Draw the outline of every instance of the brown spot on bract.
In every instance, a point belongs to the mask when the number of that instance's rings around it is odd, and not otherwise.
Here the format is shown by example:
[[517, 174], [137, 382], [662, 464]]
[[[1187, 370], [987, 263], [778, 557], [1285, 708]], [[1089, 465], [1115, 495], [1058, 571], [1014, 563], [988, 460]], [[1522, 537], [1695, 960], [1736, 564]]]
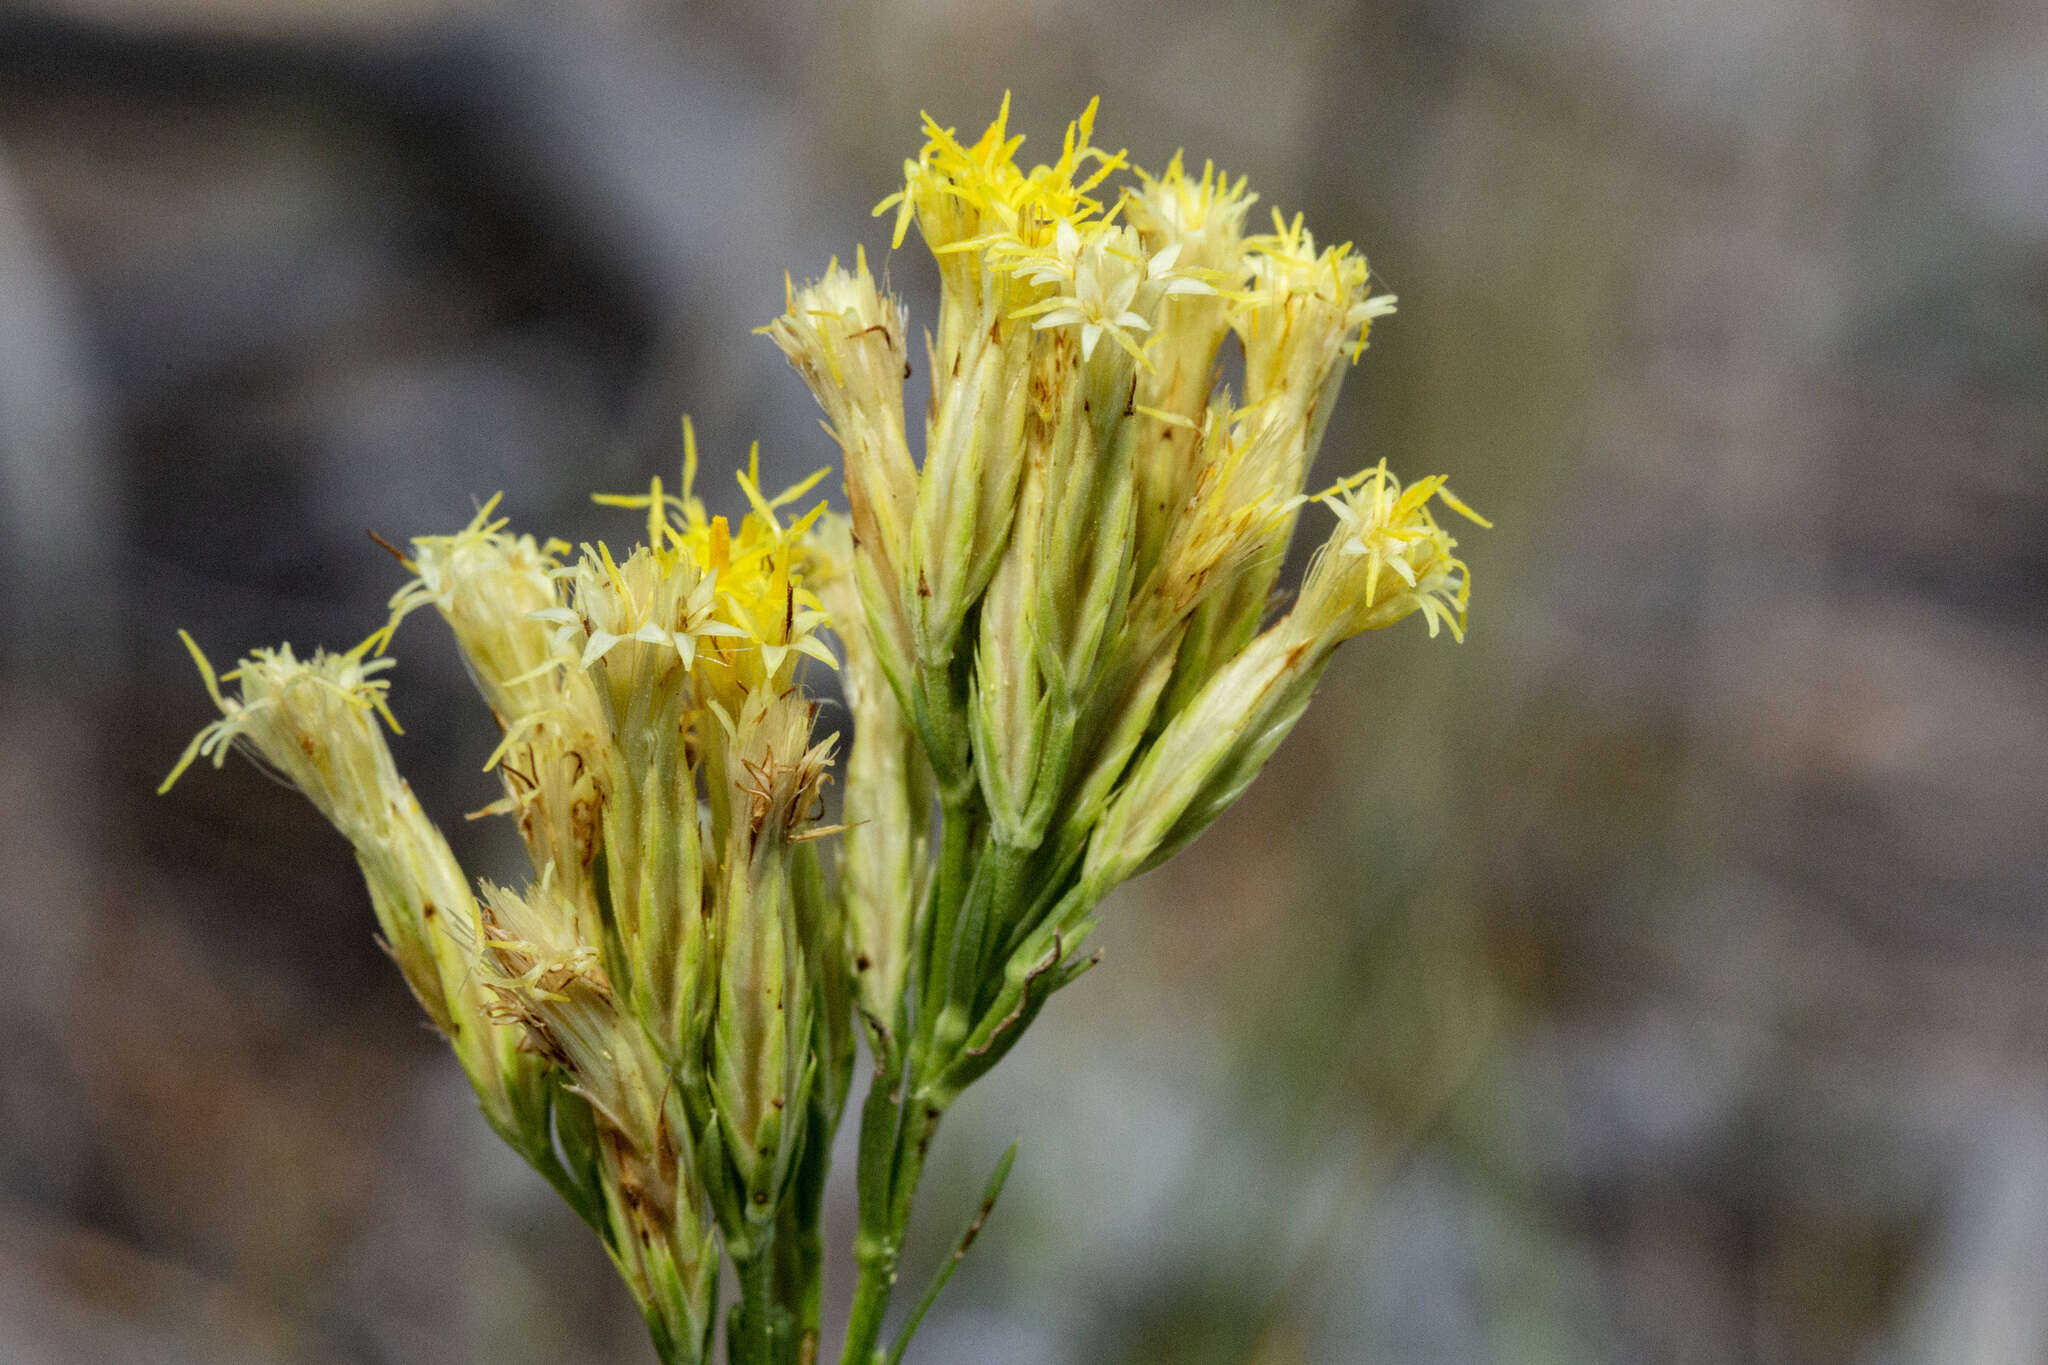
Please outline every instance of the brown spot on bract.
[[578, 798], [571, 806], [571, 828], [581, 863], [587, 866], [593, 861], [597, 850], [598, 834], [598, 815], [596, 803], [589, 798]]

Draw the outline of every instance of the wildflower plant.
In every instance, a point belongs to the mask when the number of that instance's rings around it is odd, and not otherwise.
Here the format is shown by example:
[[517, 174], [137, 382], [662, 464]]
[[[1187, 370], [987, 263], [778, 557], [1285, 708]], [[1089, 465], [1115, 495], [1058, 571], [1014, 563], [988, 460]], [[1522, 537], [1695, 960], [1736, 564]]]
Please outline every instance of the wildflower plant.
[[[257, 649], [220, 677], [186, 637], [220, 717], [195, 738], [173, 773], [242, 745], [304, 792], [355, 847], [384, 942], [476, 1089], [486, 1119], [598, 1233], [670, 1363], [710, 1358], [723, 1257], [741, 1293], [726, 1322], [727, 1357], [749, 1365], [818, 1359], [827, 1163], [863, 1036], [875, 1071], [859, 1116], [854, 1296], [841, 1361], [898, 1361], [957, 1255], [887, 1345], [882, 1334], [913, 1200], [935, 1131], [955, 1099], [1013, 1048], [1052, 996], [1094, 965], [1086, 943], [1107, 893], [1183, 848], [1242, 792], [1298, 719], [1338, 644], [1412, 616], [1461, 640], [1470, 580], [1438, 508], [1482, 522], [1434, 476], [1403, 486], [1381, 463], [1311, 496], [1304, 488], [1342, 379], [1392, 305], [1350, 246], [1319, 247], [1297, 217], [1253, 233], [1246, 183], [1175, 160], [1154, 176], [1093, 144], [1094, 104], [1069, 126], [1055, 162], [1024, 168], [1006, 102], [973, 143], [926, 118], [926, 144], [877, 213], [894, 212], [895, 246], [916, 227], [940, 269], [940, 316], [921, 348], [933, 382], [920, 459], [909, 443], [903, 388], [912, 363], [906, 308], [876, 282], [862, 253], [787, 294], [765, 332], [814, 392], [841, 456], [847, 515], [803, 505], [824, 472], [770, 498], [753, 461], [738, 477], [750, 509], [735, 527], [695, 496], [698, 450], [687, 421], [681, 488], [598, 500], [645, 514], [645, 541], [622, 553], [516, 533], [487, 504], [462, 531], [413, 541], [388, 623], [344, 655]], [[490, 763], [532, 863], [522, 889], [471, 883], [391, 762], [388, 649], [402, 620], [427, 607], [447, 622], [503, 735]], [[1288, 611], [1271, 605], [1295, 523], [1312, 502], [1336, 520]], [[827, 729], [808, 686], [818, 670], [839, 670], [854, 743]], [[1244, 393], [1218, 386], [1219, 358], [1234, 339], [1244, 358]], [[825, 825], [823, 790], [838, 763], [845, 789], [840, 823]], [[968, 1239], [993, 1203], [1015, 1149], [1001, 1160]]]

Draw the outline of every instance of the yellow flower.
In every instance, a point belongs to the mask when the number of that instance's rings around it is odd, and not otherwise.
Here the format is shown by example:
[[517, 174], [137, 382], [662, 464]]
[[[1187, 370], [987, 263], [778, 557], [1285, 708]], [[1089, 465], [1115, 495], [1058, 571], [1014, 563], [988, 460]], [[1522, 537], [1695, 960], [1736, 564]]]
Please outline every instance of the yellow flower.
[[1142, 366], [1146, 362], [1144, 350], [1132, 334], [1151, 331], [1151, 317], [1165, 297], [1181, 294], [1215, 294], [1214, 286], [1174, 266], [1182, 247], [1174, 242], [1147, 256], [1138, 233], [1130, 227], [1098, 222], [1089, 225], [1085, 234], [1070, 219], [1058, 219], [1051, 244], [1034, 249], [1015, 239], [996, 242], [989, 250], [1018, 280], [1054, 289], [1050, 297], [1013, 311], [1012, 318], [1034, 318], [1035, 330], [1079, 324], [1082, 360], [1088, 360], [1105, 331]]
[[1066, 131], [1059, 160], [1023, 171], [1014, 158], [1025, 138], [1008, 134], [1009, 96], [1007, 91], [996, 119], [973, 145], [962, 145], [951, 128], [942, 128], [928, 113], [923, 118], [928, 141], [917, 159], [905, 163], [905, 187], [876, 204], [876, 215], [897, 208], [892, 245], [901, 246], [914, 216], [933, 252], [973, 249], [994, 233], [1011, 233], [1031, 244], [1041, 243], [1056, 223], [1099, 216], [1104, 206], [1091, 193], [1125, 163], [1123, 152], [1107, 153], [1090, 142], [1099, 101], [1094, 99]]
[[1348, 242], [1318, 250], [1299, 213], [1290, 221], [1276, 208], [1273, 214], [1274, 232], [1245, 239], [1246, 262], [1252, 281], [1239, 300], [1237, 328], [1245, 346], [1249, 397], [1257, 402], [1267, 388], [1277, 384], [1290, 358], [1303, 353], [1319, 354], [1330, 348], [1347, 350], [1354, 364], [1364, 352], [1372, 319], [1395, 312], [1397, 300], [1391, 295], [1370, 293], [1371, 275], [1367, 262]]
[[[353, 846], [387, 948], [434, 1025], [446, 1036], [469, 1074], [489, 1121], [525, 1152], [536, 1152], [536, 1126], [545, 1127], [545, 1100], [536, 1071], [513, 1054], [484, 1018], [487, 1002], [476, 974], [480, 949], [479, 911], [451, 850], [397, 771], [378, 722], [397, 728], [386, 704], [387, 682], [379, 676], [394, 660], [368, 657], [387, 635], [382, 629], [351, 651], [298, 658], [288, 645], [252, 651], [218, 678], [195, 641], [180, 632], [222, 717], [199, 731], [159, 790], [166, 790], [198, 757], [210, 757], [218, 767], [231, 747], [246, 747], [262, 763], [299, 789]], [[223, 692], [221, 682], [237, 683], [237, 696]]]
[[[563, 670], [557, 657], [557, 643], [543, 617], [555, 607], [564, 542], [508, 533], [506, 519], [493, 516], [500, 498], [493, 496], [465, 528], [451, 535], [415, 537], [411, 556], [401, 559], [416, 575], [393, 595], [381, 650], [405, 618], [423, 606], [433, 606], [451, 628], [477, 686], [505, 735], [487, 766], [495, 766], [516, 743], [528, 748], [527, 787], [515, 783], [504, 808], [516, 807], [539, 784], [559, 778], [573, 784], [586, 762], [568, 756], [594, 727], [593, 698], [586, 679]], [[568, 772], [550, 773], [539, 749], [568, 768]]]
[[1298, 610], [1324, 634], [1337, 639], [1388, 626], [1419, 610], [1424, 615], [1433, 638], [1441, 626], [1462, 642], [1470, 588], [1469, 569], [1454, 553], [1457, 543], [1436, 520], [1427, 505], [1433, 497], [1480, 526], [1492, 525], [1451, 493], [1441, 475], [1425, 477], [1404, 489], [1382, 463], [1338, 483], [1315, 498], [1335, 513], [1339, 524], [1311, 567]]
[[[381, 630], [344, 654], [317, 651], [309, 660], [298, 660], [289, 644], [252, 650], [233, 670], [218, 676], [190, 634], [178, 632], [198, 667], [210, 697], [223, 715], [196, 734], [157, 791], [166, 792], [196, 759], [207, 757], [219, 768], [229, 750], [244, 742], [307, 796], [331, 822], [359, 827], [375, 822], [377, 797], [398, 781], [387, 750], [375, 731], [379, 717], [395, 732], [401, 731], [387, 704], [388, 681], [376, 675], [396, 665], [394, 659], [370, 657], [387, 635]], [[220, 682], [238, 682], [239, 696], [224, 695]]]
[[1179, 151], [1157, 177], [1133, 166], [1142, 186], [1126, 195], [1126, 217], [1144, 236], [1148, 247], [1157, 250], [1170, 243], [1181, 246], [1185, 265], [1228, 271], [1239, 267], [1245, 217], [1259, 196], [1248, 191], [1245, 177], [1233, 181], [1206, 162], [1199, 179], [1188, 177]]
[[581, 664], [587, 668], [626, 638], [671, 649], [687, 670], [702, 662], [718, 692], [737, 703], [740, 691], [791, 684], [795, 657], [805, 655], [836, 669], [837, 661], [817, 635], [828, 619], [806, 578], [830, 571], [810, 531], [825, 510], [822, 501], [786, 527], [777, 513], [806, 495], [830, 470], [822, 469], [770, 499], [760, 491], [758, 444], [737, 479], [751, 506], [735, 534], [724, 516], [710, 516], [692, 490], [698, 463], [694, 431], [686, 418], [683, 492], [667, 495], [657, 477], [646, 494], [595, 496], [600, 505], [647, 509], [649, 543], [619, 566], [605, 546], [586, 546], [581, 561], [566, 572], [572, 600], [543, 617], [561, 627], [565, 644], [582, 631]]

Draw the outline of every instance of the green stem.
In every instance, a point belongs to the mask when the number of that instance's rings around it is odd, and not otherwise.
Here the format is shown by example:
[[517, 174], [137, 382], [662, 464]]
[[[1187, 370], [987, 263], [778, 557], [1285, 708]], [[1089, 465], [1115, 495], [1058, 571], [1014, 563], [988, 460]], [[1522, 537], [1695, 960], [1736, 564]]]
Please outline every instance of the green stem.
[[891, 1225], [891, 1189], [902, 1117], [903, 1057], [893, 1036], [878, 1028], [870, 1035], [874, 1054], [874, 1075], [862, 1108], [857, 1157], [858, 1229], [855, 1244], [857, 1279], [849, 1323], [841, 1354], [841, 1365], [864, 1362], [874, 1353], [893, 1280], [900, 1238]]
[[814, 1365], [819, 1342], [822, 1302], [822, 1197], [836, 1117], [814, 1103], [806, 1147], [793, 1189], [787, 1197], [778, 1221], [774, 1247], [776, 1302], [786, 1314], [792, 1339], [784, 1351], [799, 1365]]
[[759, 1253], [735, 1264], [742, 1298], [728, 1324], [728, 1355], [733, 1365], [778, 1365], [775, 1347], [775, 1264], [771, 1248], [763, 1248]]
[[[933, 763], [940, 782], [941, 826], [938, 864], [913, 959], [914, 1015], [904, 1020], [907, 1039], [880, 1047], [873, 1084], [864, 1105], [857, 1171], [860, 1222], [855, 1245], [857, 1280], [839, 1365], [882, 1365], [881, 1331], [896, 1278], [903, 1239], [929, 1147], [949, 1098], [928, 1088], [947, 1068], [960, 1039], [942, 1033], [947, 1026], [964, 1036], [965, 1024], [945, 1009], [953, 994], [962, 910], [976, 875], [985, 811], [970, 762]], [[936, 699], [920, 696], [919, 727], [928, 755], [965, 756], [967, 747], [960, 727], [965, 690], [945, 671], [926, 663], [925, 672], [954, 684]], [[937, 733], [941, 718], [949, 724], [946, 734]]]
[[1003, 957], [991, 957], [991, 949], [1002, 946], [1012, 934], [1016, 906], [1025, 898], [1019, 893], [1037, 848], [1005, 844], [993, 838], [986, 840], [978, 861], [977, 876], [986, 885], [978, 891], [973, 943], [962, 943], [960, 961], [970, 964], [968, 980], [955, 980], [952, 1004], [969, 1029], [987, 1003], [986, 993], [1001, 986]]
[[976, 863], [976, 826], [980, 803], [978, 790], [970, 783], [963, 788], [941, 794], [941, 851], [935, 877], [928, 924], [923, 929], [923, 971], [916, 1000], [916, 1025], [910, 1060], [913, 1071], [919, 1071], [936, 1045], [942, 1045], [935, 1032], [951, 997], [960, 914], [973, 879]]
[[857, 1277], [853, 1305], [839, 1365], [876, 1365], [885, 1358], [879, 1344], [883, 1322], [895, 1282], [903, 1239], [929, 1147], [944, 1109], [914, 1092], [899, 1106], [884, 1098], [878, 1112], [873, 1104], [864, 1112], [862, 1156], [866, 1165], [870, 1122], [890, 1124], [895, 1139], [886, 1150], [888, 1168], [883, 1197], [871, 1200], [866, 1196], [874, 1184], [863, 1180], [862, 1225], [856, 1244]]
[[891, 1247], [885, 1256], [863, 1253], [859, 1255], [854, 1298], [839, 1365], [871, 1365], [879, 1353], [877, 1345], [895, 1274], [895, 1251]]

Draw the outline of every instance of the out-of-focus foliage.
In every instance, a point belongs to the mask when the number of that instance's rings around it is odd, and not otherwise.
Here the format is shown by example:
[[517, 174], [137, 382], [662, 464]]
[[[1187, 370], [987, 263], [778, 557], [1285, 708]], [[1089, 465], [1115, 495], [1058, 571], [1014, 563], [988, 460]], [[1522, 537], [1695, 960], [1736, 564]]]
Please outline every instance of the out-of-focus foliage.
[[[0, 15], [0, 431], [9, 579], [0, 710], [0, 1360], [45, 1361], [644, 1360], [635, 1314], [553, 1195], [495, 1148], [375, 945], [345, 846], [246, 767], [149, 794], [202, 713], [171, 625], [211, 642], [353, 640], [404, 575], [370, 544], [455, 525], [500, 487], [523, 523], [594, 530], [583, 493], [674, 469], [681, 410], [723, 451], [760, 436], [771, 483], [826, 462], [807, 397], [753, 327], [892, 183], [919, 109], [974, 127], [1009, 87], [1037, 145], [1095, 91], [1142, 163], [1211, 156], [1335, 237], [1354, 236], [1399, 294], [1329, 433], [1329, 475], [1371, 460], [1441, 471], [1501, 528], [1473, 541], [1474, 632], [1461, 651], [1398, 635], [1338, 656], [1317, 706], [1250, 796], [1178, 862], [1127, 889], [1101, 930], [1109, 958], [958, 1111], [911, 1243], [934, 1257], [998, 1148], [1028, 1133], [1003, 1206], [919, 1342], [926, 1360], [1008, 1362], [2023, 1361], [2048, 1350], [2048, 627], [2048, 27], [2035, 4], [1907, 5], [1836, 0], [1376, 6], [871, 0], [776, 7], [408, 0], [323, 9], [264, 0], [36, 0]], [[396, 675], [402, 761], [472, 867], [510, 869], [508, 832], [454, 819], [492, 796], [455, 652], [415, 647]], [[925, 317], [934, 280], [867, 241]]]

